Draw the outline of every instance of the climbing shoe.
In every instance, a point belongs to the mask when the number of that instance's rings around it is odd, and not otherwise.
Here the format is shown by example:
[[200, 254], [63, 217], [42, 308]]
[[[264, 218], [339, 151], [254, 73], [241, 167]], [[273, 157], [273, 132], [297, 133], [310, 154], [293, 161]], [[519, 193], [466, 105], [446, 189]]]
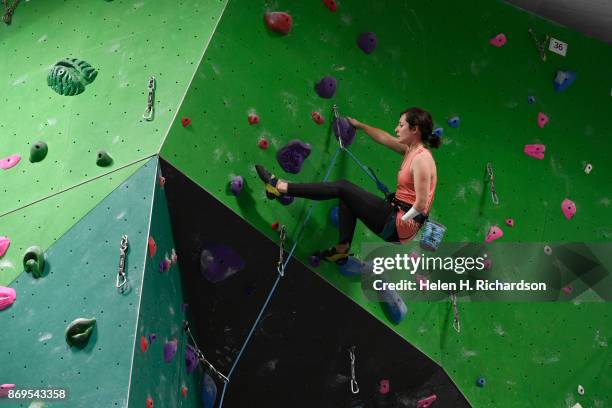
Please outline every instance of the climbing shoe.
[[264, 167], [260, 165], [256, 165], [255, 167], [258, 175], [263, 182], [265, 183], [266, 195], [271, 200], [285, 196], [285, 194], [280, 192], [276, 187], [278, 180], [274, 175], [267, 171]]
[[317, 251], [315, 254], [318, 258], [329, 262], [333, 262], [338, 265], [342, 265], [346, 263], [348, 259], [351, 254], [347, 251], [348, 252], [338, 252], [335, 247], [332, 247], [321, 251]]

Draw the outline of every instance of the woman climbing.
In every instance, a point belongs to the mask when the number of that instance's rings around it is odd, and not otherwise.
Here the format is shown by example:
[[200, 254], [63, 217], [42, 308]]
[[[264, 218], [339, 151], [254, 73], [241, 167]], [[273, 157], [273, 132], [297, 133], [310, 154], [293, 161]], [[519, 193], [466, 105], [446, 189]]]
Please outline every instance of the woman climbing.
[[258, 174], [265, 184], [267, 198], [275, 199], [285, 195], [318, 200], [339, 199], [339, 239], [337, 245], [316, 254], [322, 259], [339, 264], [345, 263], [348, 258], [357, 220], [361, 220], [370, 230], [388, 242], [399, 242], [404, 243], [413, 239], [427, 218], [433, 201], [437, 180], [436, 165], [433, 157], [428, 148], [439, 148], [440, 138], [432, 133], [433, 123], [431, 115], [426, 111], [419, 108], [411, 108], [401, 113], [398, 124], [395, 130], [397, 138], [380, 129], [364, 124], [353, 118], [347, 118], [356, 129], [362, 130], [375, 141], [404, 156], [403, 161], [398, 172], [396, 192], [385, 199], [379, 197], [346, 180], [315, 183], [292, 183], [279, 179], [260, 165], [255, 166]]

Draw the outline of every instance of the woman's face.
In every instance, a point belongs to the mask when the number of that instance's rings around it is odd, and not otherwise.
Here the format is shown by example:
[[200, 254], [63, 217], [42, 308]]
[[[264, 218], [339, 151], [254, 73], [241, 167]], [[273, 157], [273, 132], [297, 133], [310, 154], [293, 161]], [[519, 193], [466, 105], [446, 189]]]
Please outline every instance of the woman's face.
[[414, 143], [418, 141], [420, 136], [419, 132], [418, 127], [415, 126], [414, 128], [410, 129], [408, 122], [406, 120], [406, 114], [401, 114], [398, 124], [395, 130], [399, 142], [406, 145]]

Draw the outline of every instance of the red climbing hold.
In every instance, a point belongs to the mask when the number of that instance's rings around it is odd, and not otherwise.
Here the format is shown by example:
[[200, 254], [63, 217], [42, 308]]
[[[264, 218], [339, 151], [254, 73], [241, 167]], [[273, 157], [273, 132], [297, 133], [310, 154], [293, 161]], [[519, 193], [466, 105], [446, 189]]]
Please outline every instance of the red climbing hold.
[[274, 230], [278, 230], [279, 226], [279, 222], [277, 221], [275, 222], [271, 225], [272, 230], [273, 229]]
[[146, 401], [146, 408], [154, 408], [154, 406], [153, 399], [149, 396]]
[[159, 183], [161, 188], [164, 188], [165, 184], [165, 177], [164, 177], [160, 175], [159, 178]]
[[157, 249], [157, 247], [154, 239], [150, 236], [148, 239], [148, 247], [149, 257], [152, 258], [154, 257]]
[[185, 127], [189, 126], [191, 123], [191, 119], [187, 117], [183, 117], [181, 120], [182, 126]]
[[507, 39], [505, 35], [506, 34], [501, 33], [490, 39], [490, 44], [496, 47], [501, 47], [506, 44]]
[[383, 379], [379, 381], [379, 393], [383, 395], [389, 393], [390, 389], [390, 383], [388, 379]]
[[282, 12], [266, 12], [264, 16], [264, 20], [269, 29], [280, 34], [284, 35], [288, 34], [291, 30], [292, 26], [292, 17], [288, 13]]
[[0, 236], [0, 258], [2, 258], [4, 256], [8, 249], [10, 245], [10, 241], [11, 242], [9, 238], [4, 236]]
[[575, 203], [568, 199], [564, 199], [561, 205], [561, 207], [562, 211], [565, 217], [569, 220], [574, 216], [576, 212], [576, 208]]
[[259, 140], [258, 143], [259, 148], [264, 149], [264, 150], [268, 148], [269, 143], [268, 142], [265, 138], [263, 138]]
[[260, 121], [260, 119], [258, 115], [254, 113], [252, 113], [248, 115], [248, 123], [251, 125], [258, 124]]
[[321, 116], [319, 112], [312, 112], [311, 115], [312, 118], [315, 123], [319, 124], [323, 124], [325, 121], [323, 117]]
[[140, 343], [140, 348], [142, 353], [146, 352], [148, 348], [148, 342], [145, 336], [141, 336]]
[[12, 155], [10, 156], [0, 160], [0, 168], [5, 169], [9, 169], [15, 166], [19, 163], [21, 159], [20, 155]]
[[485, 237], [485, 242], [489, 243], [493, 241], [502, 237], [503, 235], [503, 231], [497, 226], [492, 226], [489, 231], [486, 238]]
[[514, 220], [511, 218], [509, 218], [505, 220], [506, 225], [507, 225], [511, 227], [515, 226], [514, 225]]
[[538, 125], [541, 129], [542, 128], [549, 122], [549, 119], [547, 115], [541, 112], [539, 112], [538, 115]]
[[181, 389], [181, 393], [183, 397], [186, 397], [187, 395], [187, 391], [188, 391], [187, 387], [183, 386]]
[[540, 160], [544, 159], [545, 147], [545, 145], [541, 144], [532, 144], [528, 145], [524, 145], [524, 153], [532, 157]]
[[323, 2], [328, 9], [332, 12], [335, 12], [337, 8], [337, 4], [336, 3], [334, 0], [323, 0]]

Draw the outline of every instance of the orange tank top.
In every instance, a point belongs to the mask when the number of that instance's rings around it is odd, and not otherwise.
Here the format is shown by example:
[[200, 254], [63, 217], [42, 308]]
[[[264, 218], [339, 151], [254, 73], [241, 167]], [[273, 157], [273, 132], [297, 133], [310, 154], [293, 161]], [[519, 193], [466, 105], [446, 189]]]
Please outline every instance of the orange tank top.
[[[431, 151], [422, 146], [417, 149], [405, 155], [403, 162], [398, 173], [398, 177], [396, 193], [397, 199], [413, 205], [416, 200], [416, 195], [414, 183], [414, 177], [410, 170], [413, 161], [416, 156], [420, 154], [429, 154], [431, 157]], [[411, 241], [417, 233], [421, 225], [411, 220], [404, 222], [400, 220], [404, 213], [402, 210], [398, 210], [396, 221], [396, 228], [401, 242]], [[434, 199], [437, 177], [435, 171], [430, 181], [430, 188], [424, 212], [428, 214]]]

